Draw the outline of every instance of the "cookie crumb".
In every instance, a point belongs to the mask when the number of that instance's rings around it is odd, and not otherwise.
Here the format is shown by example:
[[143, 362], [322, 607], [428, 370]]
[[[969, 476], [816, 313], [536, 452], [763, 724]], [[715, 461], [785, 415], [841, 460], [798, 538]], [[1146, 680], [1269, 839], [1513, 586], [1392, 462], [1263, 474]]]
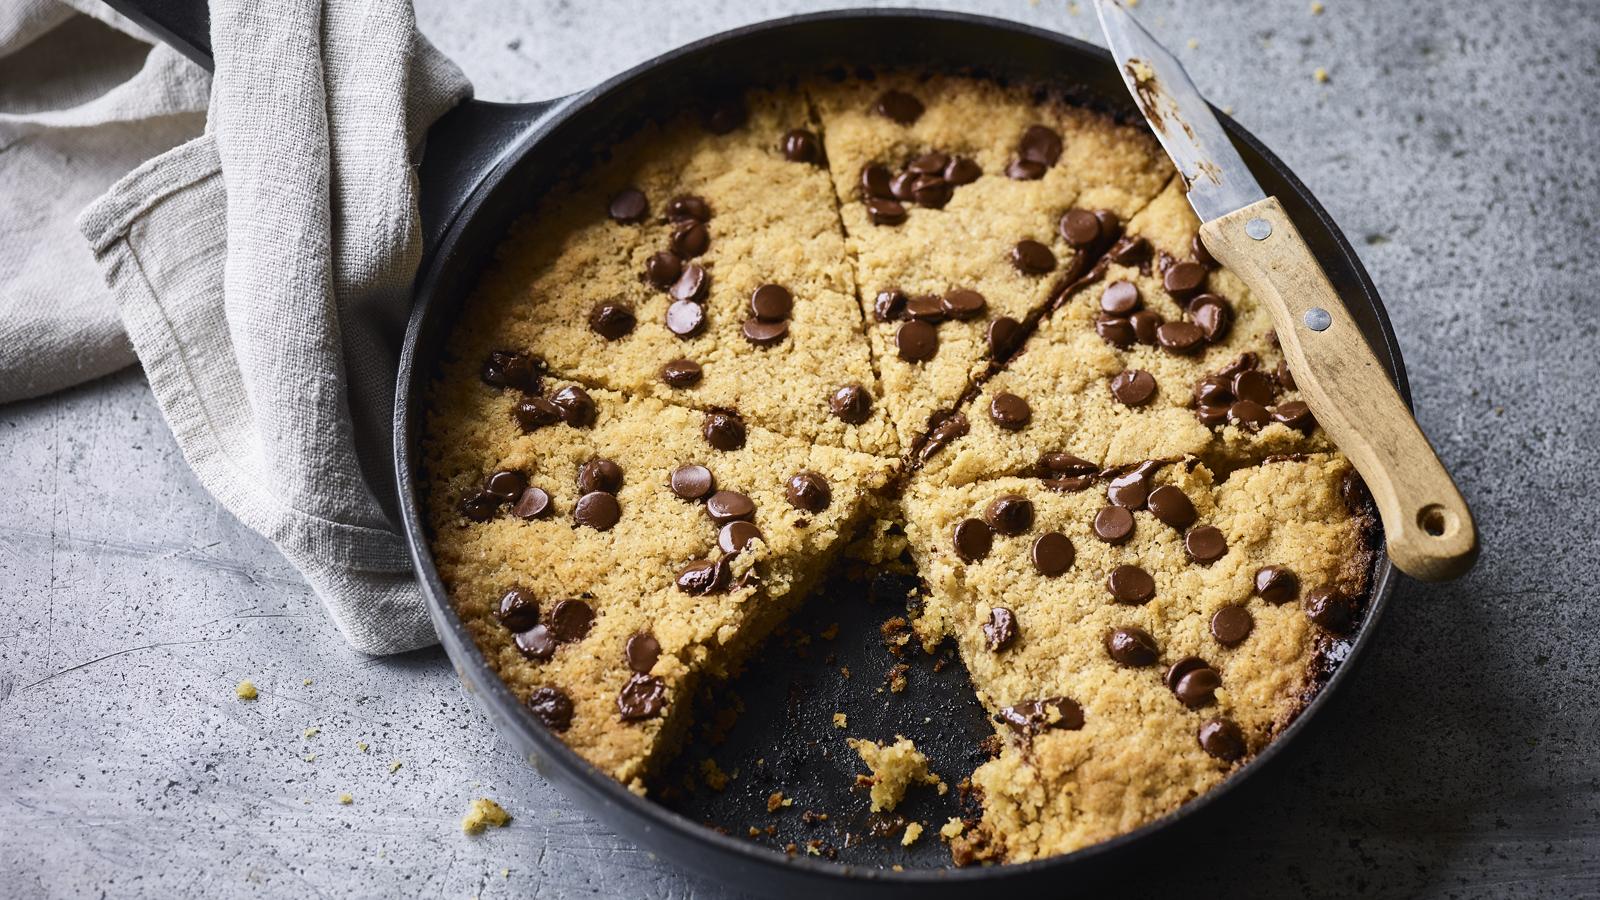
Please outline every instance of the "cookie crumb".
[[462, 832], [471, 835], [481, 834], [489, 827], [505, 827], [512, 820], [512, 816], [496, 802], [488, 798], [478, 798], [473, 800], [471, 805], [461, 822]]
[[252, 701], [258, 698], [258, 690], [251, 680], [246, 679], [239, 682], [236, 688], [236, 695], [239, 700]]
[[725, 789], [729, 780], [728, 776], [718, 765], [715, 760], [708, 758], [701, 762], [702, 777], [708, 787], [715, 791], [720, 792]]
[[1323, 13], [1325, 8], [1323, 3], [1318, 0], [1314, 0], [1310, 4], [1310, 13], [1313, 15], [1319, 15]]
[[338, 802], [342, 805], [351, 805], [353, 802], [353, 796], [349, 793], [341, 793], [338, 798]]
[[1198, 46], [1198, 42], [1196, 38], [1189, 38], [1186, 43], [1186, 46], [1190, 49], [1196, 49]]
[[850, 739], [848, 743], [858, 754], [872, 772], [871, 776], [858, 776], [858, 783], [870, 785], [870, 800], [872, 812], [891, 811], [900, 803], [911, 784], [943, 785], [943, 780], [929, 770], [927, 757], [916, 749], [912, 741], [897, 734], [895, 743], [885, 745], [868, 740]]
[[840, 631], [840, 624], [836, 622], [831, 624], [820, 632], [819, 634], [823, 639], [831, 641], [835, 639]]
[[833, 723], [836, 728], [844, 729], [848, 727], [847, 714], [840, 712], [833, 713]]
[[910, 846], [916, 842], [922, 834], [924, 829], [921, 823], [912, 821], [906, 825], [904, 834], [901, 841], [902, 846]]
[[359, 752], [363, 753], [367, 753], [369, 749], [369, 745], [365, 742], [357, 741], [356, 746]]
[[941, 839], [948, 841], [960, 836], [965, 830], [965, 823], [958, 817], [952, 817], [940, 828], [939, 832]]
[[1317, 67], [1313, 74], [1314, 80], [1319, 83], [1325, 83], [1329, 81], [1330, 77], [1326, 69], [1322, 67]]
[[303, 685], [307, 686], [311, 686], [313, 683], [313, 679], [309, 678], [305, 678], [303, 681]]
[[314, 737], [320, 733], [320, 728], [316, 726], [312, 726], [305, 729], [303, 733], [304, 738], [309, 739]]
[[390, 764], [389, 771], [391, 774], [399, 770], [402, 766], [403, 762], [399, 760], [395, 760]]
[[793, 801], [784, 797], [782, 791], [775, 791], [768, 796], [766, 807], [769, 813], [777, 812], [780, 808], [791, 806]]

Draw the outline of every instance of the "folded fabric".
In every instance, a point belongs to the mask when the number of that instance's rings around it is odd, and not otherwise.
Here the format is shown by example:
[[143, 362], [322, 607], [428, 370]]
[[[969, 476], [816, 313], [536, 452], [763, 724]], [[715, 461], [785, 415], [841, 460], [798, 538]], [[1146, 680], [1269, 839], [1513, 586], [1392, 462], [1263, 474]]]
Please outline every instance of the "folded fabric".
[[[307, 578], [352, 646], [369, 653], [397, 652], [435, 640], [395, 520], [390, 435], [396, 357], [421, 249], [413, 158], [429, 124], [469, 92], [463, 73], [417, 34], [410, 0], [353, 4], [307, 0], [263, 4], [240, 0], [213, 0], [211, 12], [215, 75], [210, 82], [204, 133], [139, 164], [83, 209], [77, 223], [89, 246], [34, 245], [34, 266], [80, 253], [97, 262], [104, 284], [67, 299], [60, 288], [35, 280], [37, 317], [0, 352], [1, 396], [26, 396], [99, 374], [119, 364], [117, 340], [130, 342], [183, 453], [203, 485], [240, 520], [275, 543]], [[141, 138], [153, 134], [165, 112], [206, 94], [204, 73], [157, 46], [139, 73], [100, 97], [50, 115], [68, 119], [122, 91], [122, 118]], [[73, 369], [58, 357], [90, 345], [107, 348]], [[51, 120], [24, 143], [48, 137], [76, 146]], [[103, 310], [114, 309], [127, 338], [107, 327]], [[55, 227], [60, 204], [38, 216], [39, 227]], [[11, 384], [12, 372], [34, 372], [28, 385]], [[9, 265], [0, 277], [7, 296], [13, 284]]]

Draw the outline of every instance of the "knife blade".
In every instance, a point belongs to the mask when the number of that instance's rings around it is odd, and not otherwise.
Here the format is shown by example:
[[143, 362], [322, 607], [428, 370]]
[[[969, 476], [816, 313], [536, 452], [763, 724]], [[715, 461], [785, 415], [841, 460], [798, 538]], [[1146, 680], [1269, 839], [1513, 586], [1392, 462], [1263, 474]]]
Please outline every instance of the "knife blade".
[[1212, 111], [1177, 59], [1149, 34], [1117, 0], [1096, 0], [1099, 19], [1120, 73], [1150, 127], [1184, 179], [1190, 204], [1203, 223], [1266, 198], [1263, 190], [1233, 146]]

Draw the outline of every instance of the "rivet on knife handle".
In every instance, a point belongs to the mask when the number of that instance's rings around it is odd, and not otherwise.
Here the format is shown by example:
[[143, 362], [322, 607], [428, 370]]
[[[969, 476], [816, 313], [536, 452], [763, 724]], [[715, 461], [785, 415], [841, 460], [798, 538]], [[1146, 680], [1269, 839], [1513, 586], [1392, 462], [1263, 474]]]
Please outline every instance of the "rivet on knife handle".
[[1390, 558], [1402, 571], [1419, 579], [1434, 581], [1458, 577], [1472, 566], [1478, 551], [1476, 530], [1469, 508], [1295, 226], [1275, 198], [1269, 197], [1202, 224], [1201, 235], [1208, 252], [1242, 279], [1271, 312], [1282, 349], [1296, 383], [1317, 421], [1361, 473], [1376, 503], [1385, 530]]

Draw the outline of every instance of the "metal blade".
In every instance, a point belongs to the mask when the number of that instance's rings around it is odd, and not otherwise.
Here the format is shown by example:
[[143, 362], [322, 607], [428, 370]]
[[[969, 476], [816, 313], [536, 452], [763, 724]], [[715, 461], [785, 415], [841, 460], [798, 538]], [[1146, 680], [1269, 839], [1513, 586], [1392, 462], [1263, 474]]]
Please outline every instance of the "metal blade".
[[1191, 206], [1202, 221], [1208, 221], [1265, 198], [1265, 194], [1226, 135], [1212, 111], [1176, 59], [1137, 22], [1118, 0], [1096, 0], [1100, 22], [1121, 74], [1136, 103], [1186, 183]]

